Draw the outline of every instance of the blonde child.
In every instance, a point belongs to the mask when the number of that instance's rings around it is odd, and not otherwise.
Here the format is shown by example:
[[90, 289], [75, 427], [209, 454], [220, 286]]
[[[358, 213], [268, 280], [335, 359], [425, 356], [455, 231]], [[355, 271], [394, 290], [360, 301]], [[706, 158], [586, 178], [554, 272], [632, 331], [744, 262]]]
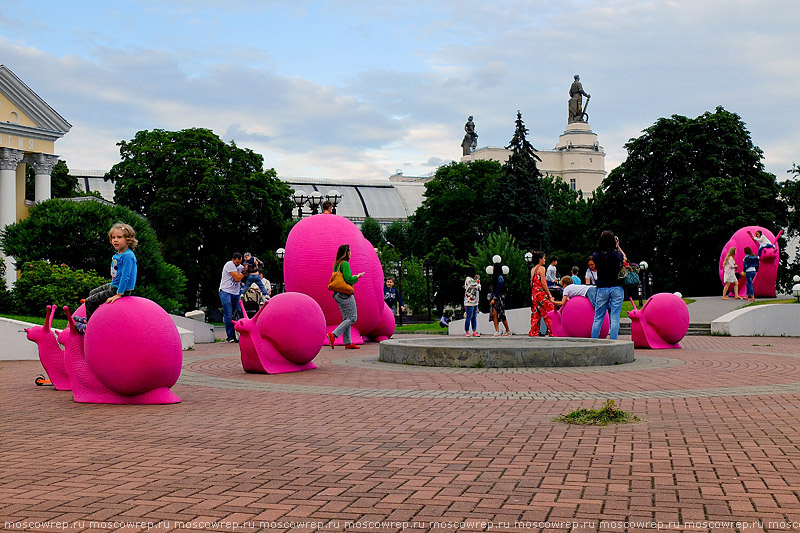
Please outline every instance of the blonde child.
[[103, 303], [111, 304], [122, 297], [130, 295], [135, 287], [137, 275], [137, 260], [133, 250], [138, 244], [134, 230], [130, 225], [116, 222], [108, 232], [109, 240], [116, 252], [112, 258], [110, 271], [112, 280], [111, 284], [106, 284], [91, 290], [85, 302], [86, 315], [85, 319], [79, 317], [75, 319], [80, 333], [84, 333], [89, 319], [99, 306]]
[[742, 299], [738, 293], [738, 279], [736, 273], [736, 263], [734, 257], [736, 251], [736, 247], [731, 247], [723, 261], [724, 275], [723, 282], [724, 280], [725, 285], [723, 290], [722, 299], [726, 300], [730, 299], [727, 295], [732, 284], [734, 285], [734, 294], [736, 299]]

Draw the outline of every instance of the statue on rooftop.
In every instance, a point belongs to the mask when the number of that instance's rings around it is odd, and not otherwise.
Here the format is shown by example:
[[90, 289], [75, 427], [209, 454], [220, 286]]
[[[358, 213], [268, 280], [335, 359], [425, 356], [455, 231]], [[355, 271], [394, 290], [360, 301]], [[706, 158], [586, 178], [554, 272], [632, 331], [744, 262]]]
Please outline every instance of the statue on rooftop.
[[588, 116], [585, 111], [585, 108], [582, 104], [582, 96], [586, 96], [587, 100], [586, 107], [588, 107], [588, 102], [591, 96], [583, 90], [579, 75], [575, 74], [573, 83], [570, 88], [570, 98], [568, 106], [568, 123], [579, 122], [588, 122]]
[[478, 135], [475, 131], [475, 125], [473, 121], [473, 117], [469, 116], [464, 128], [466, 133], [461, 144], [464, 156], [470, 155], [476, 148]]

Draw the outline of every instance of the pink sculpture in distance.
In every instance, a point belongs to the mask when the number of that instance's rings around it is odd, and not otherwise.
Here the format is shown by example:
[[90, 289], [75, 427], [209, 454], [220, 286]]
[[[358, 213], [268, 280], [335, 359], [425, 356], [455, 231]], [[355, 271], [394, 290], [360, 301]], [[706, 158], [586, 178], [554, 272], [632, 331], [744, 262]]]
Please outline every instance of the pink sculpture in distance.
[[[338, 306], [327, 288], [338, 248], [342, 244], [350, 244], [351, 250], [350, 266], [353, 273], [365, 272], [364, 276], [354, 285], [358, 316], [357, 322], [351, 329], [352, 341], [356, 344], [363, 343], [363, 336], [376, 340], [384, 340], [394, 333], [394, 318], [392, 312], [383, 300], [383, 269], [372, 244], [366, 240], [357, 226], [344, 217], [330, 214], [320, 214], [302, 219], [292, 229], [287, 239], [284, 265], [286, 290], [306, 294], [318, 303], [325, 317], [326, 332], [332, 331], [342, 320]], [[324, 333], [318, 341], [322, 346], [328, 342]], [[338, 337], [335, 344], [342, 344], [342, 338]]]
[[251, 319], [247, 316], [244, 305], [240, 303], [245, 318], [236, 321], [234, 327], [240, 334], [239, 344], [243, 368], [246, 372], [276, 374], [317, 368], [312, 361], [322, 348], [319, 339], [324, 337], [326, 332], [325, 318], [319, 305], [309, 296], [295, 292], [286, 292], [275, 296], [259, 309], [255, 316]]
[[[759, 269], [753, 282], [754, 293], [756, 297], [765, 298], [776, 298], [776, 285], [780, 250], [778, 244], [778, 240], [782, 234], [782, 229], [776, 237], [767, 229], [760, 226], [748, 226], [737, 230], [731, 238], [722, 249], [719, 262], [719, 271], [720, 281], [724, 284], [724, 270], [723, 261], [730, 247], [737, 247], [734, 257], [737, 267], [737, 271], [741, 272], [745, 255], [744, 248], [749, 246], [753, 253], [758, 255], [758, 244], [749, 236], [748, 231], [754, 235], [757, 230], [762, 231], [763, 235], [767, 237], [774, 247], [764, 249], [760, 257]], [[746, 293], [746, 280], [742, 276], [739, 280], [739, 290], [738, 295], [744, 297]]]
[[689, 322], [689, 312], [686, 303], [677, 295], [670, 293], [657, 293], [647, 300], [641, 310], [637, 309], [634, 302], [634, 309], [628, 313], [631, 323], [632, 338], [635, 348], [666, 349], [678, 349], [682, 347], [678, 344], [688, 332]]
[[[590, 338], [595, 311], [594, 307], [589, 299], [583, 296], [577, 296], [571, 298], [558, 310], [549, 311], [548, 315], [551, 321], [551, 329], [555, 337], [567, 337]], [[600, 330], [600, 338], [606, 338], [610, 330], [610, 320], [607, 312]]]
[[27, 338], [38, 345], [40, 360], [55, 390], [68, 391], [73, 388], [65, 366], [63, 349], [59, 344], [52, 326], [53, 319], [57, 306], [47, 305], [45, 324], [41, 326], [36, 326], [26, 329]]
[[[63, 361], [75, 402], [82, 403], [137, 404], [164, 404], [177, 403], [181, 400], [170, 389], [178, 380], [182, 363], [182, 350], [180, 336], [174, 322], [162, 308], [150, 300], [129, 296], [110, 304], [102, 304], [93, 315], [84, 335], [78, 334], [72, 314], [65, 306], [69, 327], [58, 334], [58, 342], [64, 346]], [[41, 352], [52, 352], [54, 348], [49, 341], [41, 342], [33, 339], [38, 344], [41, 359], [52, 357]], [[75, 311], [75, 316], [85, 316], [83, 304]]]

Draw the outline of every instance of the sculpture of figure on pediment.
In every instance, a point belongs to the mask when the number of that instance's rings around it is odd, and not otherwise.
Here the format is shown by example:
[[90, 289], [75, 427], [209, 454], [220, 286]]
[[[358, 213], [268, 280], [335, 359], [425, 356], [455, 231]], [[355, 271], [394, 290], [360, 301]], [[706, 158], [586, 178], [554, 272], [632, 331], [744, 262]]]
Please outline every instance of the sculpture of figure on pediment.
[[[588, 117], [586, 110], [590, 97], [590, 95], [583, 90], [579, 75], [575, 74], [573, 83], [570, 88], [570, 98], [568, 106], [568, 123], [579, 122], [588, 122]], [[587, 100], [586, 105], [583, 107], [582, 96], [585, 96]]]
[[475, 125], [473, 121], [473, 117], [469, 116], [464, 128], [466, 133], [461, 144], [464, 156], [470, 155], [477, 147], [477, 141], [478, 135], [475, 131]]

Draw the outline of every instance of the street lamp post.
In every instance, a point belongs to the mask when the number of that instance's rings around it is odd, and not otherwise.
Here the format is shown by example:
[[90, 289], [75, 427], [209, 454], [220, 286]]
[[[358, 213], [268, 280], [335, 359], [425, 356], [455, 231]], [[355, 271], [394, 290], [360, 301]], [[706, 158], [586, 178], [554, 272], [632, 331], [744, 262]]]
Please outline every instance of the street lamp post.
[[336, 215], [336, 210], [337, 206], [340, 202], [343, 196], [339, 191], [335, 190], [331, 190], [325, 195], [325, 199], [331, 202], [332, 206], [332, 213]]
[[423, 265], [423, 273], [426, 279], [427, 300], [428, 316], [428, 322], [432, 321], [431, 310], [431, 305], [432, 305], [430, 293], [430, 281], [432, 274], [432, 268], [429, 261], [426, 260]]
[[322, 194], [318, 191], [313, 191], [309, 196], [308, 200], [311, 210], [311, 214], [314, 215], [318, 214], [318, 207], [322, 204], [324, 200]]
[[283, 268], [283, 261], [285, 254], [285, 249], [281, 247], [276, 250], [276, 256], [279, 261], [279, 266], [281, 274], [281, 286], [283, 289], [283, 291], [277, 291], [280, 292], [285, 292], [285, 282]]
[[308, 197], [303, 191], [297, 191], [292, 195], [292, 199], [296, 205], [298, 210], [297, 214], [298, 218], [302, 218], [302, 207], [307, 203]]
[[647, 271], [649, 264], [645, 261], [640, 261], [639, 265], [641, 273], [640, 285], [639, 296], [639, 306], [642, 307], [642, 300], [647, 300], [647, 278], [648, 274]]

